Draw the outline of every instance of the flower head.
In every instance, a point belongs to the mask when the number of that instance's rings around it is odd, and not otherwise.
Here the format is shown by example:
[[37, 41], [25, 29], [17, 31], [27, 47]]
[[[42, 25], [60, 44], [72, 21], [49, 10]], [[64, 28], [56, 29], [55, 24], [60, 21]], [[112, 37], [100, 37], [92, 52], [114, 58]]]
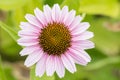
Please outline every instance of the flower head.
[[22, 30], [20, 30], [18, 34], [21, 38], [18, 40], [18, 44], [26, 47], [20, 52], [20, 54], [21, 56], [28, 55], [27, 59], [26, 59], [24, 64], [28, 67], [29, 67], [36, 63], [36, 68], [35, 73], [36, 71], [36, 76], [42, 76], [45, 72], [46, 70], [46, 74], [49, 76], [51, 76], [56, 72], [60, 78], [64, 77], [65, 71], [65, 67], [69, 72], [73, 73], [77, 71], [76, 70], [75, 63], [82, 65], [87, 65], [87, 63], [91, 61], [91, 59], [89, 55], [85, 52], [85, 49], [93, 48], [95, 46], [94, 45], [91, 41], [87, 40], [91, 38], [92, 36], [93, 38], [93, 33], [88, 31], [86, 31], [89, 27], [90, 26], [88, 22], [81, 22], [82, 18], [83, 19], [80, 15], [76, 16], [75, 15], [75, 10], [73, 10], [69, 11], [67, 6], [64, 6], [61, 10], [58, 4], [55, 4], [52, 9], [47, 5], [44, 6], [42, 11], [37, 8], [34, 11], [35, 16], [30, 14], [27, 14], [25, 17], [28, 22], [21, 22], [20, 26]]

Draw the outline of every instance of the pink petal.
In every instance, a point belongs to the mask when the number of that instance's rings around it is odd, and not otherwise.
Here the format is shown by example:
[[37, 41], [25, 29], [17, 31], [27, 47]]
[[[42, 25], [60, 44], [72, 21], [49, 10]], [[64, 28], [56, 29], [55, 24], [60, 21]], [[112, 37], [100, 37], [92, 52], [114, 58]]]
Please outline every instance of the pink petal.
[[64, 77], [65, 73], [65, 69], [63, 64], [61, 58], [57, 56], [55, 56], [55, 66], [56, 64], [55, 68], [56, 66], [56, 71], [57, 75], [61, 78]]
[[22, 50], [21, 49], [20, 55], [23, 56], [28, 55], [32, 53], [37, 50], [40, 50], [41, 49], [39, 45], [34, 45], [36, 46], [31, 46], [27, 47]]
[[75, 36], [73, 34], [72, 41], [76, 41], [89, 39], [93, 37], [94, 36], [93, 32], [86, 31], [86, 32], [80, 34]]
[[67, 70], [71, 72], [72, 73], [76, 72], [76, 69], [74, 61], [68, 53], [64, 54], [62, 54], [61, 57], [63, 63]]
[[65, 17], [67, 13], [68, 15], [68, 6], [64, 6], [61, 11], [60, 16], [61, 14], [60, 18], [60, 22], [64, 22], [63, 21]]
[[52, 76], [54, 74], [55, 70], [55, 59], [53, 55], [50, 55], [47, 60], [46, 63], [46, 70], [47, 76]]
[[47, 23], [52, 23], [52, 18], [51, 14], [52, 16], [52, 11], [50, 7], [47, 5], [46, 5], [43, 7], [44, 9], [43, 8], [45, 17]]
[[86, 57], [86, 60], [87, 58], [89, 63], [91, 61], [91, 57], [89, 56], [87, 52], [82, 49], [78, 48], [75, 49], [80, 52], [80, 53]]
[[57, 20], [57, 23], [60, 15], [60, 8], [58, 4], [55, 4], [52, 9], [52, 20], [56, 22]]
[[27, 21], [33, 25], [40, 27], [41, 27], [41, 25], [39, 21], [38, 21], [36, 17], [30, 14], [26, 14], [25, 18], [26, 18]]
[[72, 42], [72, 44], [73, 46], [78, 47], [83, 49], [87, 49], [94, 48], [94, 43], [92, 41], [86, 40], [80, 40], [82, 41], [78, 41]]
[[71, 50], [68, 51], [69, 54], [74, 60], [77, 64], [86, 65], [88, 62], [82, 57], [78, 54]]
[[87, 22], [82, 22], [84, 23], [80, 23], [80, 24], [75, 27], [77, 28], [75, 28], [71, 31], [72, 35], [77, 35], [84, 32], [85, 31], [90, 27], [90, 24]]
[[46, 65], [46, 61], [48, 57], [48, 55], [44, 53], [40, 60], [38, 62], [36, 66], [35, 73], [36, 71], [36, 76], [38, 76], [42, 77], [43, 73], [44, 74], [46, 67], [45, 67]]
[[24, 65], [26, 65], [28, 67], [32, 66], [34, 64], [39, 61], [43, 54], [44, 54], [42, 50], [39, 50], [29, 55], [25, 61]]
[[70, 25], [69, 28], [71, 32], [78, 24], [79, 24], [82, 19], [83, 18], [79, 15], [80, 16], [76, 16], [73, 21]]
[[45, 18], [45, 17], [44, 13], [39, 9], [37, 7], [34, 11], [35, 15], [40, 22], [43, 26], [47, 25]]
[[63, 22], [68, 26], [71, 24], [75, 17], [75, 12], [76, 14], [75, 10], [71, 10], [65, 17], [65, 18]]
[[19, 40], [17, 41], [19, 45], [26, 46], [30, 46], [34, 45], [39, 44], [39, 41], [36, 39], [23, 38], [19, 38], [21, 39], [17, 39]]
[[39, 32], [42, 27], [43, 26], [39, 26], [39, 27], [31, 24], [27, 22], [21, 22], [20, 24], [20, 28], [24, 30], [37, 31]]
[[32, 37], [39, 37], [39, 33], [38, 33], [34, 31], [35, 32], [32, 31], [22, 30], [18, 32], [18, 35], [21, 37], [29, 36]]
[[86, 62], [90, 62], [91, 60], [90, 56], [83, 50], [81, 49], [72, 47], [72, 48], [69, 49], [70, 51], [71, 52], [80, 56], [82, 56], [80, 57], [86, 61]]

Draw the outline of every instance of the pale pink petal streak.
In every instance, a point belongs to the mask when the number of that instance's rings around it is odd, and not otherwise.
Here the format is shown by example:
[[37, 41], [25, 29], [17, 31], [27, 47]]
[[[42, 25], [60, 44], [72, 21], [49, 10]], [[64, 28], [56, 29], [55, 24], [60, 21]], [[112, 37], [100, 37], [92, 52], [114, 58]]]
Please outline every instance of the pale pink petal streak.
[[66, 18], [62, 21], [66, 24], [65, 25], [69, 26], [72, 22], [74, 20], [76, 11], [75, 10], [71, 10], [65, 17]]
[[54, 22], [58, 22], [59, 21], [60, 13], [60, 8], [58, 4], [55, 4], [52, 9], [52, 19]]
[[21, 38], [17, 40], [18, 44], [24, 46], [30, 46], [34, 45], [39, 44], [39, 41], [37, 39], [33, 39], [24, 37], [25, 38]]
[[75, 63], [82, 65], [86, 65], [88, 62], [84, 60], [81, 56], [73, 52], [68, 51], [70, 56], [74, 59]]
[[39, 37], [39, 33], [34, 31], [22, 30], [18, 32], [18, 36], [23, 37], [27, 36], [26, 37], [28, 36], [31, 37]]
[[64, 6], [61, 11], [60, 16], [60, 22], [64, 22], [63, 21], [65, 17], [68, 13], [68, 7], [66, 6]]
[[73, 47], [69, 49], [70, 51], [71, 52], [78, 55], [87, 62], [90, 62], [91, 60], [90, 56], [83, 50], [78, 48]]
[[40, 50], [42, 49], [38, 46], [40, 45], [34, 45], [36, 46], [31, 46], [27, 47], [20, 51], [20, 55], [23, 56], [28, 55], [34, 52], [35, 51]]
[[60, 57], [61, 56], [55, 56], [55, 66], [56, 64], [55, 68], [56, 66], [56, 71], [57, 75], [61, 78], [64, 77], [65, 73], [65, 69], [62, 61]]
[[47, 76], [52, 76], [54, 74], [55, 70], [55, 59], [54, 55], [50, 55], [47, 60], [46, 63], [46, 72]]
[[78, 47], [82, 49], [90, 49], [95, 47], [94, 43], [92, 41], [86, 40], [79, 40], [81, 41], [76, 41], [71, 43], [74, 47]]
[[40, 76], [39, 77], [43, 76], [44, 72], [45, 74], [46, 66], [45, 68], [46, 64], [46, 61], [48, 57], [49, 56], [45, 53], [43, 53], [43, 55], [39, 61], [38, 62], [36, 66], [35, 73], [36, 71], [36, 76]]
[[26, 18], [27, 21], [33, 25], [40, 27], [41, 27], [41, 25], [39, 21], [38, 21], [36, 17], [30, 14], [26, 14], [25, 18]]
[[86, 40], [92, 38], [94, 36], [93, 33], [94, 32], [85, 31], [87, 32], [82, 33], [78, 35], [73, 35], [72, 40], [73, 41]]
[[62, 53], [61, 58], [63, 63], [66, 69], [72, 73], [76, 72], [76, 67], [74, 61], [71, 56], [67, 53], [63, 54]]
[[78, 23], [80, 24], [76, 26], [71, 32], [72, 35], [77, 35], [87, 30], [90, 26], [91, 25], [87, 22], [81, 22], [83, 23]]
[[44, 13], [38, 8], [37, 7], [34, 11], [35, 15], [39, 21], [42, 25], [42, 27], [47, 25], [47, 22], [46, 22]]
[[52, 12], [51, 8], [47, 5], [46, 4], [43, 8], [45, 17], [47, 24], [50, 23], [52, 23]]
[[43, 54], [43, 51], [42, 50], [38, 50], [28, 56], [26, 60], [25, 61], [24, 65], [26, 65], [28, 67], [32, 66], [34, 64], [39, 61], [39, 60]]
[[40, 29], [43, 27], [39, 25], [40, 26], [36, 26], [31, 24], [27, 22], [21, 22], [20, 24], [20, 28], [24, 30], [37, 31], [39, 32], [39, 28]]
[[71, 31], [81, 22], [82, 18], [79, 14], [78, 16], [75, 17], [73, 21], [69, 26], [70, 31]]

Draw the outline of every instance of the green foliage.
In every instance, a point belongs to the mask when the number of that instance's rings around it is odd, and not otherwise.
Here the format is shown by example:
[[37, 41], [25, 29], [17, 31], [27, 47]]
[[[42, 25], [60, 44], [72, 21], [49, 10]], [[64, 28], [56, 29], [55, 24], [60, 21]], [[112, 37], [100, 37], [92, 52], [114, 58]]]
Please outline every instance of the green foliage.
[[24, 5], [31, 0], [9, 0], [11, 1], [7, 0], [0, 0], [0, 9], [6, 10], [6, 11], [10, 10], [14, 10], [18, 8], [19, 8]]
[[83, 13], [93, 14], [97, 14], [109, 16], [114, 17], [118, 17], [119, 11], [119, 5], [117, 1], [118, 0], [89, 0], [91, 1], [85, 0], [81, 0], [80, 3], [79, 11]]
[[91, 1], [85, 0], [75, 0], [77, 1], [71, 0], [64, 0], [61, 6], [68, 5], [70, 9], [74, 9], [77, 10], [77, 13], [81, 13], [94, 14], [92, 15], [96, 14], [108, 16], [113, 17], [118, 17], [119, 11], [119, 5], [117, 1], [118, 0], [89, 0]]

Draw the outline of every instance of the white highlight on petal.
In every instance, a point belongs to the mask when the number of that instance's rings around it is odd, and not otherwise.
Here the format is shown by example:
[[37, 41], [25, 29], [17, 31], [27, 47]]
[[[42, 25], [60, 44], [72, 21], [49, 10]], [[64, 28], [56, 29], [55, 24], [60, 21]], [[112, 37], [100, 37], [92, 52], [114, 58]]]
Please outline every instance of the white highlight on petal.
[[60, 57], [61, 56], [55, 56], [55, 66], [56, 64], [55, 68], [56, 66], [56, 71], [57, 75], [61, 78], [64, 77], [65, 73], [65, 69], [62, 61]]
[[73, 21], [70, 25], [69, 28], [71, 32], [80, 22], [81, 22], [82, 18], [79, 14], [78, 16], [75, 17]]
[[55, 70], [55, 60], [54, 55], [50, 55], [47, 60], [46, 63], [46, 72], [47, 76], [52, 76], [54, 74]]
[[38, 21], [36, 17], [30, 14], [26, 14], [26, 16], [25, 17], [28, 22], [36, 26], [41, 27], [41, 25], [39, 21]]
[[51, 8], [47, 5], [46, 4], [43, 8], [45, 17], [47, 24], [50, 23], [52, 23], [52, 12]]
[[36, 63], [37, 61], [38, 63], [38, 61], [42, 56], [44, 54], [42, 50], [39, 50], [29, 55], [25, 61], [24, 66], [25, 64], [28, 68], [29, 67]]
[[37, 7], [34, 11], [35, 15], [40, 22], [43, 26], [47, 25], [45, 18], [45, 16], [43, 12], [38, 8]]
[[68, 6], [64, 6], [61, 11], [60, 16], [60, 22], [64, 22], [63, 21], [65, 17], [67, 13], [68, 15]]
[[81, 22], [83, 23], [78, 23], [80, 24], [76, 26], [71, 32], [72, 35], [77, 35], [84, 32], [85, 31], [90, 27], [90, 24], [87, 22]]
[[43, 53], [43, 55], [39, 61], [38, 62], [36, 66], [35, 73], [36, 71], [36, 76], [42, 77], [45, 72], [46, 68], [45, 65], [46, 67], [46, 61], [48, 57], [49, 56], [45, 53]]
[[65, 19], [63, 21], [68, 27], [72, 22], [74, 20], [76, 11], [75, 10], [71, 10], [65, 17]]
[[68, 53], [64, 53], [66, 54], [62, 54], [61, 57], [63, 63], [66, 69], [72, 73], [76, 72], [76, 67], [74, 61]]
[[55, 4], [52, 9], [52, 20], [56, 22], [58, 22], [60, 14], [60, 8], [58, 4]]
[[93, 32], [86, 31], [86, 32], [80, 34], [75, 36], [73, 34], [72, 41], [76, 41], [89, 39], [93, 37], [94, 36]]

